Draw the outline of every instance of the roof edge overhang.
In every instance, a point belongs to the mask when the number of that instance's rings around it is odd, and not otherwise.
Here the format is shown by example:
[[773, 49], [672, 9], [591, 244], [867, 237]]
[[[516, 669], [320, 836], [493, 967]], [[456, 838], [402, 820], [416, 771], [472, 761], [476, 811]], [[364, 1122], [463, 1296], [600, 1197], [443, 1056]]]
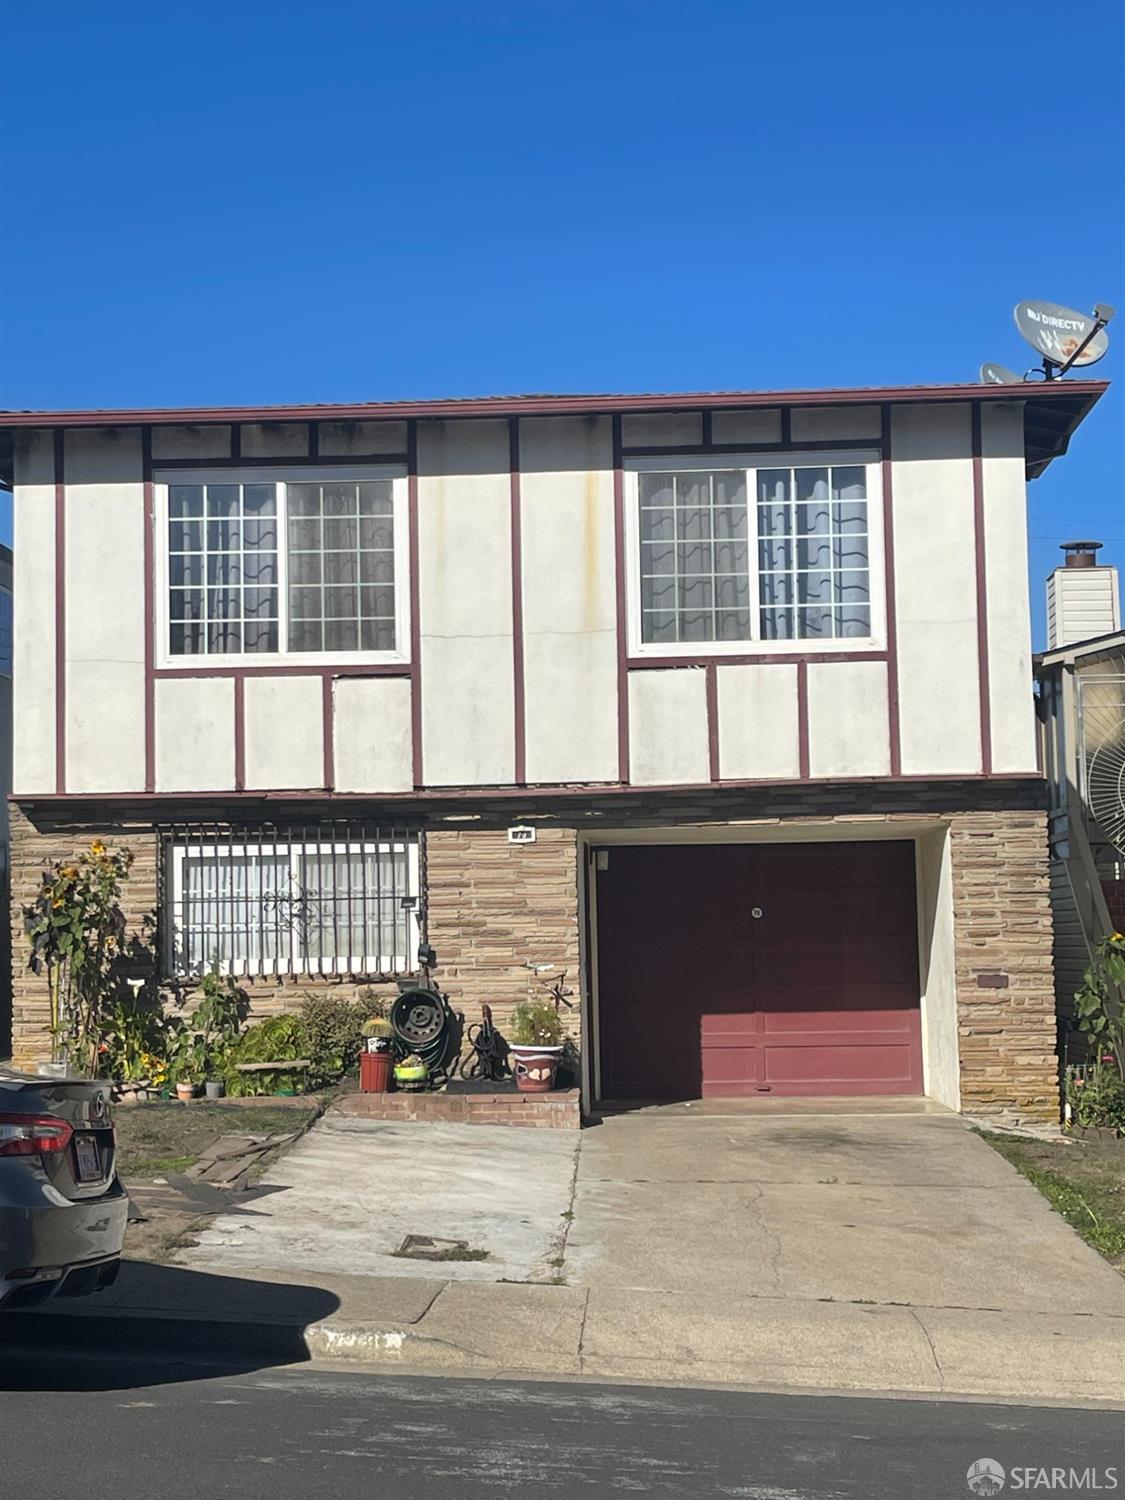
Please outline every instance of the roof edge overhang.
[[1117, 630], [1101, 635], [1047, 650], [1036, 655], [1034, 664], [1037, 668], [1072, 664], [1080, 659], [1113, 656], [1125, 652], [1125, 630]]
[[1027, 476], [1034, 477], [1066, 449], [1070, 436], [1108, 387], [1106, 381], [1060, 380], [1006, 386], [970, 384], [770, 391], [735, 391], [616, 394], [546, 394], [374, 402], [210, 407], [0, 411], [0, 430], [143, 426], [383, 420], [423, 420], [552, 415], [643, 414], [668, 411], [790, 406], [817, 406], [1019, 401], [1025, 405]]

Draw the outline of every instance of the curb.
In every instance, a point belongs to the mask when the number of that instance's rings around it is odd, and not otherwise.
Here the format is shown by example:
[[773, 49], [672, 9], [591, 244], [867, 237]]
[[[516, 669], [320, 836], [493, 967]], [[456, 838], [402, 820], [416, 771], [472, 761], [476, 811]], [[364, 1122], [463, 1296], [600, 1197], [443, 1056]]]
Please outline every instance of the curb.
[[264, 1359], [274, 1362], [302, 1362], [313, 1358], [302, 1326], [249, 1321], [169, 1317], [132, 1314], [88, 1314], [29, 1311], [0, 1312], [0, 1348], [24, 1353], [50, 1349], [88, 1354], [113, 1354], [126, 1353], [156, 1355], [172, 1360], [182, 1356], [208, 1357], [223, 1361]]

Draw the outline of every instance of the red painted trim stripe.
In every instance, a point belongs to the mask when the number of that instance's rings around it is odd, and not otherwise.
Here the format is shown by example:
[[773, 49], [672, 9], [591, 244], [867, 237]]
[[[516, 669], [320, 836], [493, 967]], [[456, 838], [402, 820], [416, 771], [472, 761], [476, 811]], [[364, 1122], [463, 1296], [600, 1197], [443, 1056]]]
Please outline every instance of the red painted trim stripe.
[[65, 523], [65, 433], [61, 430], [55, 430], [53, 446], [54, 489], [55, 557], [55, 770], [56, 792], [62, 795], [66, 790], [66, 550]]
[[509, 422], [511, 583], [512, 593], [513, 643], [514, 771], [516, 785], [526, 784], [526, 730], [523, 592], [521, 489], [519, 417], [510, 417]]
[[[717, 785], [707, 782], [635, 786], [616, 783], [584, 784], [580, 787], [555, 785], [520, 789], [511, 786], [430, 788], [420, 795], [417, 791], [379, 794], [377, 800], [410, 804], [423, 809], [429, 803], [509, 802], [526, 807], [530, 798], [557, 801], [569, 798], [579, 803], [588, 798], [626, 797], [631, 800], [659, 794], [672, 796], [706, 792], [717, 793], [753, 789], [782, 791], [803, 785], [831, 787], [908, 786], [922, 789], [936, 783], [967, 786], [987, 780], [978, 774], [943, 773], [934, 775], [837, 777], [730, 779]], [[220, 805], [232, 797], [231, 792], [168, 793], [9, 794], [8, 800], [20, 806], [110, 804], [118, 806], [154, 803]], [[242, 791], [239, 801], [267, 803], [372, 803], [371, 793], [319, 793], [315, 791]], [[987, 779], [988, 786], [1034, 784], [1046, 795], [1046, 781], [1037, 773], [997, 773]], [[939, 823], [944, 815], [940, 812], [917, 812], [917, 821]], [[884, 814], [871, 814], [872, 824], [885, 822]]]
[[155, 791], [155, 622], [156, 612], [155, 589], [155, 541], [154, 490], [152, 476], [152, 434], [150, 426], [142, 430], [144, 629], [144, 729], [145, 791]]
[[424, 785], [423, 731], [421, 667], [419, 522], [418, 509], [418, 434], [416, 421], [411, 420], [407, 427], [408, 518], [410, 629], [410, 659], [413, 779], [416, 788]]
[[807, 660], [800, 660], [797, 664], [798, 747], [799, 751], [799, 776], [802, 781], [810, 781], [810, 757]]
[[622, 420], [618, 413], [612, 419], [612, 452], [614, 508], [618, 714], [618, 773], [620, 782], [628, 784], [630, 775], [627, 607], [624, 476], [622, 458]]
[[1108, 381], [1070, 380], [1013, 387], [960, 384], [800, 390], [502, 396], [368, 403], [182, 408], [43, 410], [0, 413], [0, 427], [109, 426], [132, 424], [178, 425], [359, 420], [394, 420], [521, 415], [580, 415], [593, 412], [642, 413], [672, 410], [749, 408], [773, 406], [876, 405], [887, 401], [913, 403], [977, 400], [1072, 400], [1079, 397], [1099, 398], [1108, 388]]
[[[752, 455], [760, 453], [771, 454], [779, 452], [822, 452], [826, 450], [879, 450], [879, 438], [874, 437], [867, 439], [843, 439], [797, 440], [782, 439], [769, 443], [716, 443], [706, 440], [696, 444], [652, 444], [623, 447], [623, 458], [654, 457], [667, 456], [673, 467], [678, 456], [688, 455], [697, 456]], [[787, 409], [782, 412], [783, 421], [789, 414]]]
[[326, 667], [320, 662], [310, 662], [306, 665], [244, 666], [219, 665], [221, 658], [215, 657], [213, 665], [201, 665], [182, 668], [174, 667], [155, 668], [153, 676], [157, 679], [190, 679], [235, 677], [250, 678], [275, 676], [314, 677], [330, 670], [336, 678], [364, 677], [383, 677], [410, 678], [412, 673], [409, 663], [386, 663], [345, 665], [342, 660]]
[[[368, 465], [405, 466], [409, 460], [406, 453], [394, 452], [317, 456], [292, 455], [276, 458], [238, 458], [239, 466], [248, 470], [256, 468], [290, 468], [299, 469], [313, 466], [326, 468]], [[229, 469], [236, 460], [232, 457], [192, 459], [188, 458], [160, 459], [155, 461], [156, 470], [163, 471]]]
[[334, 681], [331, 672], [324, 672], [322, 679], [322, 712], [324, 783], [326, 790], [333, 791], [335, 787], [334, 732]]
[[972, 402], [972, 470], [975, 552], [979, 704], [982, 773], [987, 776], [992, 775], [992, 747], [986, 544], [983, 474], [982, 410], [980, 402]]
[[884, 650], [858, 651], [790, 653], [744, 653], [727, 655], [714, 653], [682, 656], [631, 657], [626, 661], [629, 671], [650, 670], [663, 670], [688, 667], [736, 665], [794, 665], [802, 663], [822, 663], [876, 661], [888, 661], [888, 653]]
[[241, 793], [245, 787], [245, 714], [244, 677], [237, 675], [233, 678], [234, 704], [234, 742], [235, 790]]
[[886, 616], [889, 759], [891, 775], [897, 777], [901, 772], [901, 738], [898, 659], [897, 654], [897, 617], [894, 536], [893, 486], [892, 409], [888, 403], [881, 407], [882, 446], [882, 461], [881, 465], [884, 549], [885, 610]]
[[710, 778], [713, 783], [720, 781], [720, 753], [718, 703], [717, 664], [712, 660], [706, 664], [706, 695], [709, 765]]

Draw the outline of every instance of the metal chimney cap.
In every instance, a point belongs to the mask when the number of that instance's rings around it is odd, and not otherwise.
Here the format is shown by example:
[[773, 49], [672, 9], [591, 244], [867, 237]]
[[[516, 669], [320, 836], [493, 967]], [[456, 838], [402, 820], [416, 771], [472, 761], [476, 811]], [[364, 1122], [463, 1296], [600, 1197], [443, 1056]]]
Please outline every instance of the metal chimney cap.
[[1076, 540], [1060, 544], [1060, 548], [1063, 552], [1065, 557], [1065, 566], [1071, 568], [1096, 566], [1096, 552], [1102, 548], [1102, 542], [1091, 540]]

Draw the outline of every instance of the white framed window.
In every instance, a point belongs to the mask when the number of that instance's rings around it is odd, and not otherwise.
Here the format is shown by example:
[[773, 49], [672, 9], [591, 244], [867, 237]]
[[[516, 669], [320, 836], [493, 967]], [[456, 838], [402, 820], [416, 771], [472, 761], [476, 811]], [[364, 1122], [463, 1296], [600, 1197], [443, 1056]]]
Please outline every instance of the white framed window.
[[178, 976], [198, 975], [212, 969], [238, 976], [394, 975], [413, 972], [421, 933], [419, 844], [415, 835], [346, 839], [257, 840], [235, 836], [228, 842], [210, 839], [173, 838], [166, 845], [164, 916], [166, 973]]
[[843, 450], [746, 456], [657, 456], [626, 461], [626, 530], [630, 655], [723, 654], [877, 649], [885, 645], [881, 473], [878, 453]]
[[154, 476], [155, 494], [159, 657], [161, 667], [197, 666], [200, 658], [297, 665], [346, 658], [362, 662], [405, 662], [409, 655], [409, 573], [406, 474], [400, 466], [365, 466], [357, 468], [250, 469], [162, 472]]

